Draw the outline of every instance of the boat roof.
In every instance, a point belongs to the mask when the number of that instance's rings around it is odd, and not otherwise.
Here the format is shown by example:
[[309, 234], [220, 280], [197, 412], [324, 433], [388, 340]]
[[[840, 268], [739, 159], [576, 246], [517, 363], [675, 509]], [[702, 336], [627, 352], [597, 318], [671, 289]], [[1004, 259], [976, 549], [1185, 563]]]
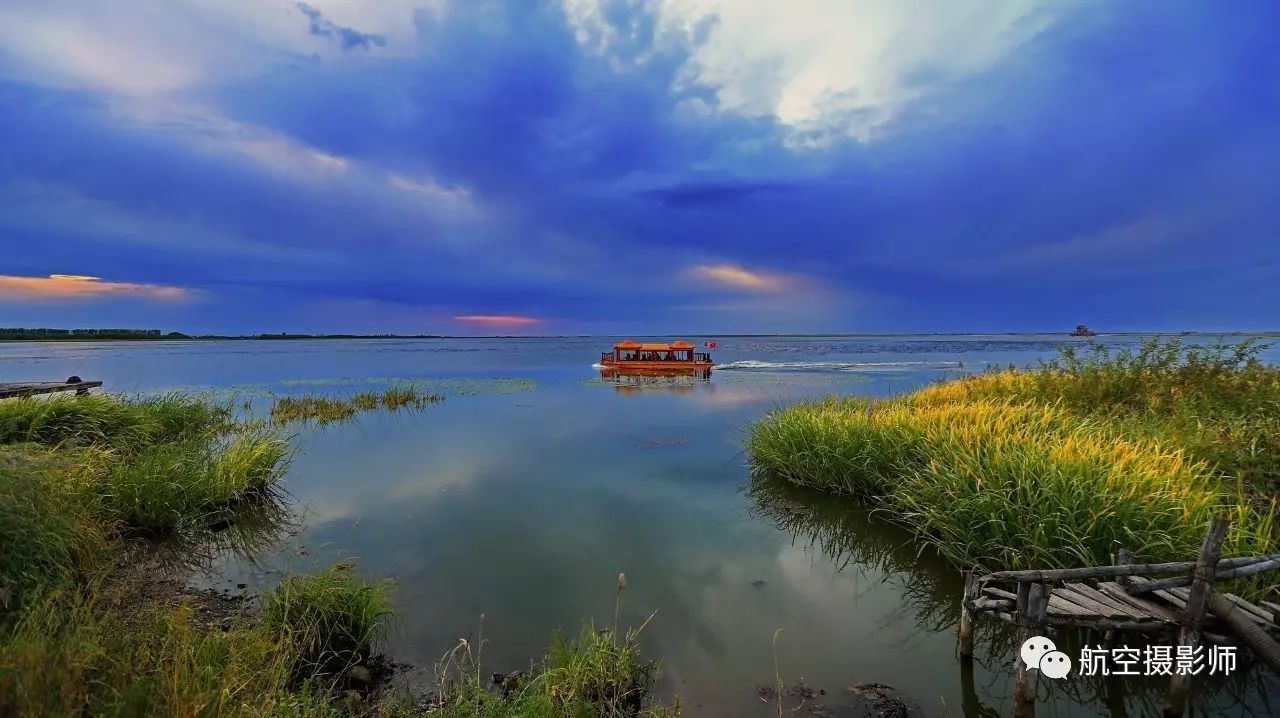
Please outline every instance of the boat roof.
[[638, 343], [630, 339], [627, 339], [614, 345], [616, 349], [635, 349], [651, 351], [660, 350], [671, 350], [694, 349], [693, 345], [683, 340], [678, 340], [670, 344], [662, 343]]

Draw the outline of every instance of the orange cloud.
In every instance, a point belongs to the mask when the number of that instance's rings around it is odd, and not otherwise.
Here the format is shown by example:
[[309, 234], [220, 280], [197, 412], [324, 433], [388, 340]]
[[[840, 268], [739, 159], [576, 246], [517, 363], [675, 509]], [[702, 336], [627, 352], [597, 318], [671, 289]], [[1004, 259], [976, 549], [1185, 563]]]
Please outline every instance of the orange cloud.
[[769, 272], [747, 269], [738, 265], [727, 264], [699, 265], [691, 268], [688, 273], [696, 278], [732, 287], [762, 292], [781, 292], [794, 284], [793, 278], [783, 275]]
[[487, 326], [525, 326], [542, 322], [539, 318], [515, 315], [460, 315], [452, 318], [456, 321]]
[[0, 299], [33, 300], [56, 299], [86, 299], [107, 296], [128, 296], [162, 300], [180, 300], [188, 298], [191, 294], [188, 290], [180, 287], [139, 283], [105, 281], [97, 277], [78, 275], [54, 274], [45, 277], [31, 277], [7, 275], [0, 275]]

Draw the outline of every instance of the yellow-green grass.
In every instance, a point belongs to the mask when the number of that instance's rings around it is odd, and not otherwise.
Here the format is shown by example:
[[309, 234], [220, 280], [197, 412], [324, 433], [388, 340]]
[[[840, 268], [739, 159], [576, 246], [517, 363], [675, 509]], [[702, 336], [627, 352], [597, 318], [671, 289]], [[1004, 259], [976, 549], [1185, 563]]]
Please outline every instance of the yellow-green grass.
[[[860, 399], [830, 399], [777, 409], [751, 427], [747, 446], [758, 474], [867, 500], [935, 545], [940, 553], [960, 566], [998, 568], [1061, 567], [1109, 563], [1120, 548], [1132, 549], [1140, 560], [1185, 560], [1194, 557], [1210, 517], [1226, 513], [1233, 521], [1226, 548], [1228, 554], [1275, 552], [1280, 546], [1274, 525], [1275, 503], [1247, 487], [1237, 461], [1214, 463], [1206, 451], [1187, 448], [1185, 435], [1168, 427], [1186, 425], [1178, 412], [1152, 408], [1141, 402], [1140, 391], [1166, 390], [1192, 373], [1171, 367], [1159, 382], [1149, 376], [1127, 385], [1115, 403], [1144, 409], [1106, 408], [1066, 399], [1072, 389], [1087, 384], [1122, 386], [1107, 373], [1132, 370], [1132, 365], [1098, 362], [1085, 368], [1057, 364], [1037, 370], [992, 373], [931, 386], [905, 397], [876, 402]], [[1223, 386], [1240, 380], [1221, 376], [1235, 370], [1257, 385], [1270, 370], [1247, 363], [1206, 372], [1218, 388], [1182, 389], [1180, 401], [1200, 406], [1203, 437], [1254, 399], [1222, 391], [1240, 403], [1214, 398]], [[1241, 588], [1253, 594], [1276, 589], [1258, 579]], [[1234, 444], [1223, 450], [1239, 458]], [[1213, 411], [1225, 403], [1233, 409]]]
[[[425, 715], [445, 718], [614, 718], [642, 716], [653, 718], [674, 718], [680, 715], [679, 703], [666, 707], [653, 699], [652, 692], [658, 671], [656, 662], [642, 660], [638, 646], [639, 629], [633, 629], [621, 638], [588, 624], [574, 640], [556, 633], [546, 654], [527, 670], [508, 676], [499, 686], [490, 687], [489, 676], [482, 672], [470, 645], [464, 643], [449, 653], [437, 668], [439, 693]], [[393, 715], [409, 715], [412, 711], [396, 711]]]
[[210, 520], [235, 521], [235, 506], [253, 505], [254, 497], [267, 497], [287, 462], [288, 444], [262, 425], [234, 420], [224, 407], [177, 395], [151, 399], [108, 395], [0, 402], [0, 668], [0, 715], [44, 716], [85, 715], [198, 716], [337, 715], [332, 694], [337, 677], [316, 659], [329, 653], [354, 661], [372, 652], [390, 610], [385, 586], [366, 583], [347, 567], [290, 579], [263, 599], [271, 612], [241, 615], [225, 628], [202, 622], [190, 596], [176, 607], [155, 601], [149, 591], [123, 588], [117, 561], [133, 528], [181, 532]]
[[374, 411], [381, 408], [391, 412], [404, 408], [421, 409], [431, 403], [439, 402], [444, 398], [437, 394], [425, 392], [407, 385], [403, 386], [396, 385], [379, 392], [370, 391], [357, 393], [351, 396], [289, 395], [277, 397], [270, 410], [273, 421], [279, 424], [310, 421], [318, 425], [347, 421], [360, 413]]
[[223, 628], [200, 622], [198, 606], [187, 601], [175, 607], [139, 604], [116, 605], [112, 589], [96, 584], [49, 592], [0, 635], [0, 715], [39, 716], [344, 716], [333, 701], [333, 681], [321, 675], [299, 678], [297, 670], [304, 649], [251, 613], [240, 615]]

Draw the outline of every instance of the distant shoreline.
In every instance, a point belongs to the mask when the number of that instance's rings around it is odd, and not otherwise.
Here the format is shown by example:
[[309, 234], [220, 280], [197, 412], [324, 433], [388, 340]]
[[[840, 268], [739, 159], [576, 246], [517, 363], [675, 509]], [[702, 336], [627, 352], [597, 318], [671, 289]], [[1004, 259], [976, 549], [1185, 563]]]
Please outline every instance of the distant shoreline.
[[[263, 341], [374, 340], [478, 339], [571, 339], [612, 338], [621, 334], [569, 335], [477, 335], [383, 334], [377, 335], [355, 334], [270, 334], [248, 335], [189, 335], [174, 333], [155, 336], [83, 335], [41, 336], [37, 335], [0, 336], [0, 343], [33, 343], [138, 342]], [[685, 336], [723, 338], [877, 338], [962, 337], [1045, 337], [1075, 339], [1087, 339], [1091, 337], [1073, 337], [1067, 332], [907, 332], [885, 333], [786, 333], [764, 334], [727, 334], [700, 332], [678, 332], [660, 335], [630, 335], [643, 338], [666, 336]], [[1140, 337], [1206, 336], [1266, 338], [1280, 338], [1280, 331], [1183, 331], [1166, 332], [1146, 331], [1124, 332], [1097, 332], [1095, 337], [1133, 336]]]

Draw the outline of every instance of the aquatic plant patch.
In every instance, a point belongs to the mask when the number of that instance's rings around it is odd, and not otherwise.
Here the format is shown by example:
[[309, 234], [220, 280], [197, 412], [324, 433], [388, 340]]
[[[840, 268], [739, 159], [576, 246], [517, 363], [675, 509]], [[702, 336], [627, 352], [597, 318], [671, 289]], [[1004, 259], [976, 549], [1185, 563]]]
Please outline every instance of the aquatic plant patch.
[[[1007, 371], [941, 383], [900, 398], [877, 402], [860, 399], [830, 399], [777, 409], [751, 427], [747, 443], [755, 470], [800, 485], [868, 500], [936, 546], [940, 553], [963, 567], [1020, 568], [1095, 565], [1109, 562], [1120, 547], [1131, 549], [1140, 559], [1179, 560], [1195, 555], [1210, 517], [1224, 513], [1234, 519], [1225, 550], [1230, 554], [1270, 553], [1280, 544], [1274, 529], [1274, 502], [1245, 487], [1238, 452], [1227, 446], [1228, 459], [1219, 463], [1194, 437], [1213, 433], [1214, 427], [1233, 426], [1242, 408], [1260, 400], [1251, 389], [1261, 385], [1264, 398], [1275, 373], [1245, 360], [1208, 369], [1135, 369], [1134, 359], [1126, 357], [1073, 368], [1053, 364], [1037, 371]], [[1180, 405], [1164, 399], [1142, 400], [1141, 391], [1163, 392], [1184, 384], [1177, 401], [1196, 405], [1202, 434], [1187, 435]], [[1104, 408], [1063, 398], [1081, 382], [1110, 388], [1085, 391], [1099, 401], [1109, 396], [1130, 409]], [[1252, 593], [1273, 590], [1257, 581], [1244, 588]], [[1191, 363], [1208, 361], [1193, 353]]]

